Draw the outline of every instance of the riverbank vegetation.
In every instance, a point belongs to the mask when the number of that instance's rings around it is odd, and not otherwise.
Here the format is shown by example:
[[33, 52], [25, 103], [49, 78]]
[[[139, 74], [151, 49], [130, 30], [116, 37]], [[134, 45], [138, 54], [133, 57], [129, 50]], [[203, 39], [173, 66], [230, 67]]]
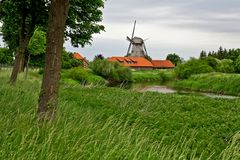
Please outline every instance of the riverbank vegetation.
[[174, 82], [174, 86], [176, 89], [185, 90], [190, 90], [194, 91], [207, 92], [214, 93], [231, 95], [240, 96], [240, 74], [235, 74], [217, 73], [209, 73], [205, 74], [201, 74], [193, 75], [189, 78], [184, 80], [178, 81], [175, 84]]
[[0, 119], [0, 135], [1, 139], [0, 144], [1, 148], [0, 159], [32, 159], [36, 158], [41, 159], [129, 159], [222, 159], [239, 159], [239, 127], [240, 123], [239, 110], [239, 100], [218, 100], [197, 96], [190, 96], [173, 94], [167, 95], [149, 92], [145, 93], [140, 93], [116, 88], [96, 87], [98, 86], [84, 88], [80, 85], [62, 85], [60, 88], [59, 107], [55, 122], [39, 124], [35, 116], [38, 95], [40, 88], [40, 81], [41, 75], [31, 71], [26, 81], [21, 75], [18, 84], [14, 87], [7, 85], [7, 71], [0, 71], [0, 83], [5, 85], [0, 85], [0, 102], [1, 106]]
[[156, 83], [156, 82], [160, 84], [163, 83], [168, 82], [166, 81], [171, 81], [175, 80], [176, 77], [174, 71], [172, 70], [147, 70], [145, 71], [132, 71], [132, 78], [134, 83], [147, 83], [151, 82]]

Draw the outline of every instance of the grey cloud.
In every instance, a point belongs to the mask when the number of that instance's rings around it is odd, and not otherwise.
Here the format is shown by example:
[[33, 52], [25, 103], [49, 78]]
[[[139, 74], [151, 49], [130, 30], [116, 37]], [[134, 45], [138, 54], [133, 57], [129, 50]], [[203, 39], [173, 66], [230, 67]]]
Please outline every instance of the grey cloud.
[[139, 1], [135, 0], [127, 1], [128, 0], [116, 1], [113, 0], [112, 2], [106, 3], [106, 13], [112, 13], [110, 14], [106, 14], [105, 20], [109, 23], [128, 23], [136, 19], [144, 23], [150, 23], [158, 25], [163, 25], [169, 27], [174, 27], [194, 29], [212, 32], [240, 32], [238, 28], [240, 20], [240, 1], [238, 0], [178, 0], [143, 0]]

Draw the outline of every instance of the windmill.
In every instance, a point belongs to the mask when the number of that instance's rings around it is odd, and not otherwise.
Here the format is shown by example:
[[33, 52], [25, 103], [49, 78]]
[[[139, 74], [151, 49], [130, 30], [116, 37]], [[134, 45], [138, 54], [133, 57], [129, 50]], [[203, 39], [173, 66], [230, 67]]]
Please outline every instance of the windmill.
[[[127, 57], [143, 57], [147, 56], [147, 52], [146, 48], [145, 43], [146, 40], [141, 39], [143, 38], [137, 37], [134, 36], [135, 32], [136, 25], [136, 21], [135, 19], [132, 35], [130, 39], [127, 35], [127, 40], [130, 42], [127, 53]], [[130, 51], [131, 49], [131, 53]]]

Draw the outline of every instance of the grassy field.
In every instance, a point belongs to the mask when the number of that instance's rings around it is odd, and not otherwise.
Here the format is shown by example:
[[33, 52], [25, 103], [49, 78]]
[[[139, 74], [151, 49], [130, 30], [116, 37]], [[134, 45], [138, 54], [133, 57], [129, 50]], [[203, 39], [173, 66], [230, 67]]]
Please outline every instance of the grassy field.
[[174, 87], [178, 89], [191, 90], [195, 91], [208, 92], [216, 93], [221, 94], [226, 94], [239, 96], [240, 94], [240, 74], [235, 74], [215, 73], [208, 73], [206, 74], [200, 74], [191, 76], [189, 79], [179, 81], [174, 84]]
[[84, 88], [76, 83], [72, 84], [62, 82], [60, 92], [58, 114], [56, 120], [51, 123], [38, 123], [35, 112], [36, 110], [40, 84], [40, 75], [31, 72], [28, 80], [24, 80], [21, 75], [16, 86], [12, 87], [7, 84], [7, 72], [0, 71], [0, 159], [87, 159], [157, 159], [204, 159], [239, 159], [240, 136], [239, 132], [240, 120], [240, 111], [239, 100], [219, 100], [196, 96], [190, 96], [173, 94], [167, 95], [156, 93], [140, 93], [122, 89], [101, 87]]

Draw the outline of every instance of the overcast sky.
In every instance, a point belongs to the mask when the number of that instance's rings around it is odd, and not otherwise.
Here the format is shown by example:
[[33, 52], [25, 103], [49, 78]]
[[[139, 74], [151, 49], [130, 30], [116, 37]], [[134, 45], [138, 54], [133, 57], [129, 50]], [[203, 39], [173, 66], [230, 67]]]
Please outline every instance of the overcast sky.
[[137, 20], [135, 36], [139, 36], [144, 39], [149, 38], [146, 42], [148, 53], [153, 59], [164, 59], [168, 53], [175, 52], [185, 59], [192, 57], [198, 57], [201, 50], [209, 51], [218, 49], [220, 45], [226, 48], [240, 48], [240, 0], [108, 0], [105, 4], [103, 19], [103, 24], [105, 27], [105, 31], [98, 35], [94, 35], [93, 44], [84, 48], [73, 48], [68, 42], [64, 44], [68, 51], [75, 51], [79, 52], [84, 56], [91, 60], [96, 54], [102, 54], [106, 57], [115, 56], [125, 56], [129, 44], [125, 36], [131, 36], [134, 20]]
[[65, 44], [67, 49], [73, 51], [78, 51], [91, 60], [96, 54], [102, 53], [105, 57], [114, 56], [123, 56], [127, 53], [128, 43], [125, 37], [131, 35], [134, 20], [137, 20], [137, 23], [135, 35], [144, 38], [142, 39], [149, 38], [146, 42], [148, 53], [153, 59], [164, 59], [168, 53], [175, 52], [185, 59], [192, 57], [198, 57], [201, 50], [217, 50], [220, 45], [227, 48], [240, 48], [240, 0], [109, 0], [105, 3], [104, 14], [104, 18], [103, 23], [106, 31], [94, 36], [93, 46], [89, 47], [74, 49], [69, 44]]

